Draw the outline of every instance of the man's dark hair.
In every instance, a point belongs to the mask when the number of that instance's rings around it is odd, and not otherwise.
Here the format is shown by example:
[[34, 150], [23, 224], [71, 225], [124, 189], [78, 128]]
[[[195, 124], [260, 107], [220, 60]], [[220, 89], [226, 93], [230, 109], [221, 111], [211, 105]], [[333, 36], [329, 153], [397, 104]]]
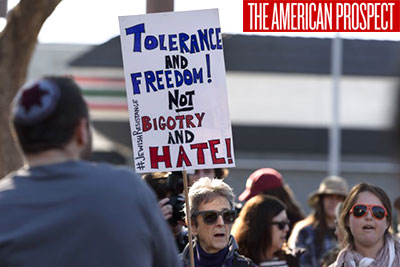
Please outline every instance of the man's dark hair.
[[[88, 118], [88, 108], [82, 96], [80, 87], [70, 78], [66, 77], [61, 77], [49, 76], [42, 79], [50, 82], [59, 87], [59, 97], [56, 101], [54, 110], [44, 118], [34, 123], [27, 123], [18, 118], [16, 113], [12, 112], [11, 119], [16, 136], [24, 153], [33, 154], [45, 151], [51, 149], [62, 149], [72, 138], [76, 127], [82, 118]], [[21, 105], [21, 97], [15, 103], [16, 106]]]

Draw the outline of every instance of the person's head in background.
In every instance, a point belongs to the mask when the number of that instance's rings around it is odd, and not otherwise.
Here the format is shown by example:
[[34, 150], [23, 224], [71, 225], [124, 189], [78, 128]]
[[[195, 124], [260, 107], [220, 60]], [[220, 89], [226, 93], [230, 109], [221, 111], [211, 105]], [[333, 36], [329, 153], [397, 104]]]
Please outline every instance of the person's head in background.
[[[364, 251], [369, 248], [374, 247], [376, 254], [384, 245], [384, 239], [386, 235], [390, 235], [389, 230], [391, 225], [392, 215], [392, 211], [390, 199], [384, 191], [379, 187], [364, 183], [360, 183], [352, 188], [344, 202], [340, 217], [339, 226], [344, 229], [345, 233], [343, 244], [344, 247], [350, 245], [352, 249], [362, 254], [364, 254]], [[362, 255], [365, 256], [370, 256], [370, 255]]]
[[149, 173], [142, 175], [142, 179], [147, 182], [157, 195], [157, 199], [160, 200], [164, 198], [167, 198], [171, 196], [171, 193], [168, 188], [167, 183], [168, 175], [171, 173], [167, 172], [155, 172], [153, 173]]
[[249, 258], [258, 265], [263, 262], [269, 261], [277, 257], [280, 258], [282, 256], [282, 248], [286, 240], [286, 236], [289, 229], [289, 223], [284, 204], [278, 199], [274, 197], [262, 194], [259, 194], [247, 201], [234, 224], [232, 229], [232, 233], [239, 246], [239, 253]]
[[21, 88], [14, 99], [11, 115], [12, 126], [16, 139], [21, 147], [28, 164], [32, 166], [37, 165], [53, 163], [68, 160], [86, 159], [90, 156], [92, 140], [87, 106], [82, 96], [80, 87], [70, 78], [64, 77], [45, 77], [37, 81], [26, 85]]
[[155, 172], [153, 173], [149, 173], [142, 176], [143, 180], [147, 182], [157, 195], [157, 199], [165, 205], [169, 205], [171, 210], [170, 217], [168, 221], [173, 233], [175, 236], [180, 233], [182, 228], [185, 224], [184, 219], [184, 213], [183, 209], [184, 201], [184, 197], [181, 195], [183, 190], [182, 185], [182, 177], [172, 177], [176, 173], [166, 172]]
[[283, 178], [281, 174], [276, 170], [271, 168], [263, 168], [257, 170], [250, 175], [247, 180], [246, 184], [246, 188], [239, 197], [239, 201], [248, 201], [253, 197], [259, 194], [265, 194], [276, 197], [285, 204], [288, 217], [291, 222], [290, 227], [288, 234], [289, 235], [292, 228], [295, 223], [303, 219], [304, 215], [302, 210], [296, 200], [292, 191], [289, 186], [285, 183]]
[[216, 168], [214, 169], [200, 169], [194, 170], [194, 173], [188, 173], [188, 182], [189, 186], [190, 186], [199, 179], [203, 177], [206, 177], [220, 179], [224, 179], [228, 176], [229, 172], [230, 171], [226, 168]]
[[311, 213], [303, 220], [296, 224], [288, 241], [288, 244], [290, 248], [300, 247], [305, 249], [305, 253], [301, 255], [300, 260], [301, 264], [305, 266], [318, 266], [326, 253], [337, 247], [338, 242], [335, 233], [335, 209], [338, 203], [342, 202], [345, 198], [348, 191], [348, 187], [347, 183], [343, 178], [335, 176], [329, 176], [321, 182], [318, 189], [310, 194], [308, 200], [308, 204], [312, 209]]
[[312, 217], [314, 218], [312, 223], [316, 226], [322, 227], [323, 229], [330, 228], [334, 228], [335, 215], [335, 211], [336, 207], [339, 203], [343, 202], [347, 195], [348, 189], [348, 185], [346, 181], [342, 178], [337, 176], [331, 176], [326, 178], [321, 182], [318, 190], [314, 192], [309, 195], [308, 202], [309, 206], [313, 209]]

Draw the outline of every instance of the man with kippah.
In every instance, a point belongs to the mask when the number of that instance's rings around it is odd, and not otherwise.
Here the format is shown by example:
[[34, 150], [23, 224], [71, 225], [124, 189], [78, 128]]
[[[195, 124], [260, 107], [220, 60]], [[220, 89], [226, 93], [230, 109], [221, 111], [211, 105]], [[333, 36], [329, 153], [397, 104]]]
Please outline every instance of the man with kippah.
[[26, 166], [8, 175], [0, 181], [0, 266], [58, 266], [123, 266], [179, 266], [177, 252], [172, 235], [159, 209], [154, 195], [145, 183], [131, 170], [113, 167], [106, 164], [95, 164], [84, 161], [91, 151], [91, 134], [87, 106], [76, 83], [72, 79], [61, 77], [48, 77], [21, 88], [14, 101], [11, 119], [16, 139], [20, 145], [24, 154]]

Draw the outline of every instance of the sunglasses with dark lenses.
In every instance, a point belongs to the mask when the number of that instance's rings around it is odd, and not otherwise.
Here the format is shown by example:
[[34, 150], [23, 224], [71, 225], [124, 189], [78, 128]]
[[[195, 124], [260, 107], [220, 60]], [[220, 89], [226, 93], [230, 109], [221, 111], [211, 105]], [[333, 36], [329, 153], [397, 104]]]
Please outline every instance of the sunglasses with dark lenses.
[[387, 216], [387, 211], [383, 206], [377, 205], [357, 204], [356, 204], [351, 208], [350, 213], [351, 214], [353, 214], [356, 218], [360, 218], [366, 215], [368, 211], [371, 211], [372, 216], [376, 219], [379, 220], [381, 220]]
[[212, 210], [209, 210], [205, 211], [200, 211], [193, 214], [194, 216], [201, 215], [205, 223], [210, 225], [215, 224], [218, 220], [219, 216], [222, 216], [223, 220], [225, 224], [233, 224], [236, 218], [236, 211], [234, 210], [228, 210], [218, 211]]
[[271, 224], [276, 225], [277, 225], [280, 230], [284, 230], [286, 226], [286, 225], [290, 225], [290, 221], [282, 221], [280, 222], [271, 222]]

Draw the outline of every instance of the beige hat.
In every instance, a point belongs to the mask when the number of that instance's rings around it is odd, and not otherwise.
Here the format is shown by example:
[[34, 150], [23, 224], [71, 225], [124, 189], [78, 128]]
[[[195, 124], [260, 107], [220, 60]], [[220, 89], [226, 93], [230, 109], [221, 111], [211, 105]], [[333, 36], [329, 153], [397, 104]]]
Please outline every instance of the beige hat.
[[346, 181], [342, 177], [336, 176], [330, 176], [326, 178], [321, 182], [318, 190], [311, 193], [308, 198], [308, 205], [313, 208], [317, 205], [320, 196], [322, 195], [333, 194], [340, 195], [346, 197], [348, 192], [348, 185]]

